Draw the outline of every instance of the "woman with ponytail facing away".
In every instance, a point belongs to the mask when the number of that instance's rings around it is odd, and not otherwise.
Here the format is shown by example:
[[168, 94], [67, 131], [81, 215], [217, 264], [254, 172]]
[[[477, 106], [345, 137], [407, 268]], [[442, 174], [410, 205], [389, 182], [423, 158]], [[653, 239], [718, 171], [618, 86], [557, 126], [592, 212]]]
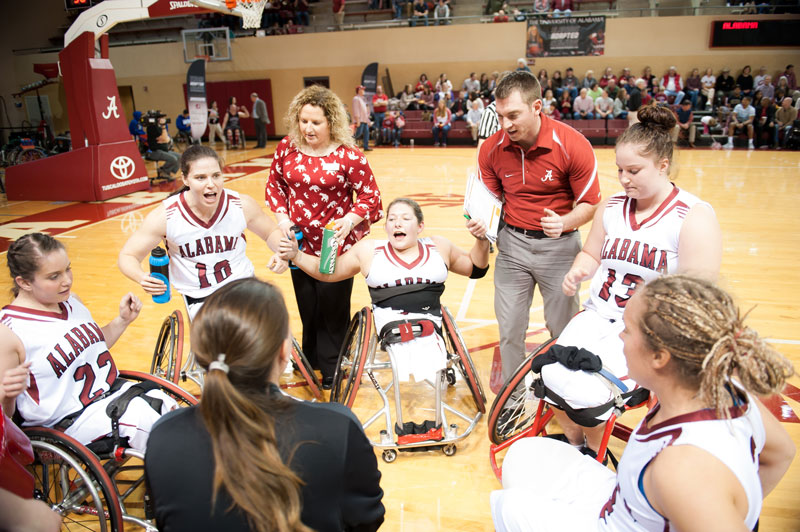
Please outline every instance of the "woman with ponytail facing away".
[[231, 282], [208, 297], [194, 321], [191, 334], [192, 350], [201, 366], [207, 371], [201, 404], [166, 417], [153, 429], [145, 461], [146, 475], [159, 531], [293, 532], [322, 531], [374, 531], [383, 523], [384, 510], [375, 455], [356, 417], [346, 407], [332, 403], [307, 403], [290, 398], [281, 393], [276, 382], [290, 357], [291, 345], [288, 316], [282, 295], [273, 285], [251, 278]]

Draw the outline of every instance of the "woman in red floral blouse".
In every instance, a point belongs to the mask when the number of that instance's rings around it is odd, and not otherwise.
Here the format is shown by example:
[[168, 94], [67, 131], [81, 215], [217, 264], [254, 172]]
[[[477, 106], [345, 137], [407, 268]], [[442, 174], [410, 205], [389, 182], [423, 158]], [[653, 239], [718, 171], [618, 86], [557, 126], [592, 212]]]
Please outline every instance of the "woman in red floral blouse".
[[[299, 226], [303, 233], [302, 243], [306, 252], [319, 256], [323, 227], [332, 220], [343, 253], [369, 232], [370, 225], [383, 217], [380, 192], [365, 155], [355, 146], [344, 105], [334, 93], [322, 86], [312, 86], [301, 91], [291, 102], [285, 120], [290, 133], [277, 145], [266, 187], [266, 200], [285, 235], [292, 236], [291, 225]], [[343, 342], [350, 316], [351, 279], [334, 283], [319, 282], [297, 268], [290, 271], [303, 327], [303, 351], [313, 367], [320, 369], [323, 377], [323, 386], [331, 386], [340, 347]]]

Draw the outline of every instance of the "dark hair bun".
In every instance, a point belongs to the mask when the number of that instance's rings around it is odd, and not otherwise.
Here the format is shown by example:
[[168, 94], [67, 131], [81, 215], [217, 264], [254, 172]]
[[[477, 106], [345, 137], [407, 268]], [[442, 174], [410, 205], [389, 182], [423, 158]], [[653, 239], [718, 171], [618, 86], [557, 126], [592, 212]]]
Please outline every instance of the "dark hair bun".
[[673, 112], [668, 108], [651, 104], [643, 107], [638, 110], [637, 117], [644, 127], [660, 129], [669, 132], [677, 124], [677, 120]]

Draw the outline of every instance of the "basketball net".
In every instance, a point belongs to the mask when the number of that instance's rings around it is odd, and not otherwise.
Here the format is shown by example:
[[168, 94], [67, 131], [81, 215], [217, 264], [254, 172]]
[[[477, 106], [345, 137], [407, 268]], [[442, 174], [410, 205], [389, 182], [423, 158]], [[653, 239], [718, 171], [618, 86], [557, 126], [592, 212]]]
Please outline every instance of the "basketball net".
[[242, 27], [246, 29], [257, 29], [261, 27], [261, 20], [263, 11], [267, 0], [225, 0], [226, 6], [230, 9], [237, 7], [239, 8], [242, 15]]

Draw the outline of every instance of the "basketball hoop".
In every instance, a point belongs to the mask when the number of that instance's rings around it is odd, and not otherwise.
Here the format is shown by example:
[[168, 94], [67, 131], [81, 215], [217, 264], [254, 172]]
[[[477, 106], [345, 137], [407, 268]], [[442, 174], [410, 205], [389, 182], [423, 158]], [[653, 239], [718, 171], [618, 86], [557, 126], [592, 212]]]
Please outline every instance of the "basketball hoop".
[[267, 0], [225, 0], [226, 6], [230, 9], [239, 8], [239, 11], [242, 15], [242, 27], [246, 29], [256, 29], [260, 28], [262, 15]]

